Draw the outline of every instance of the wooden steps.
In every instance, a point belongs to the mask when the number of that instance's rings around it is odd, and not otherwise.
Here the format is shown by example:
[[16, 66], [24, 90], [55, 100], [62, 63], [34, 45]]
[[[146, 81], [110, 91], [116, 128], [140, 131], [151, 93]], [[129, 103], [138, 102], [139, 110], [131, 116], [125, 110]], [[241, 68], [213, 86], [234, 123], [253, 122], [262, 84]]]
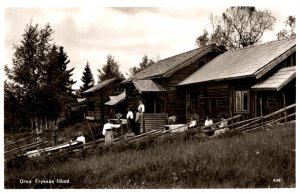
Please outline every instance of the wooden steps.
[[145, 125], [146, 131], [157, 130], [163, 131], [164, 129], [164, 125], [167, 125], [168, 123], [167, 118], [168, 120], [168, 114], [166, 113], [144, 113], [145, 123]]

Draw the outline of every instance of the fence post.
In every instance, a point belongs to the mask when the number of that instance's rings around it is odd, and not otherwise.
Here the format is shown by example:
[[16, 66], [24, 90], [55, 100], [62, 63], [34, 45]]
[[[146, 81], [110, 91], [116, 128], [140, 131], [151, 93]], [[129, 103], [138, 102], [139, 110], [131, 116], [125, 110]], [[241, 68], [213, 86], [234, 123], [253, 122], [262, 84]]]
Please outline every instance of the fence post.
[[285, 93], [283, 93], [283, 97], [284, 109], [285, 122], [286, 124], [287, 120], [286, 114], [287, 116], [286, 108], [286, 104]]
[[16, 143], [18, 150], [20, 157], [21, 155], [21, 151], [19, 146], [19, 142], [17, 141], [15, 136], [14, 135], [14, 139]]
[[262, 104], [262, 98], [259, 98], [260, 106], [260, 111], [262, 119], [261, 123], [262, 121], [262, 126], [263, 124], [263, 117]]
[[96, 145], [93, 131], [92, 130], [88, 121], [86, 121], [91, 132], [93, 140], [94, 147], [95, 149]]
[[57, 130], [57, 126], [55, 126], [54, 133], [54, 145], [58, 144], [57, 143], [57, 132], [56, 134]]

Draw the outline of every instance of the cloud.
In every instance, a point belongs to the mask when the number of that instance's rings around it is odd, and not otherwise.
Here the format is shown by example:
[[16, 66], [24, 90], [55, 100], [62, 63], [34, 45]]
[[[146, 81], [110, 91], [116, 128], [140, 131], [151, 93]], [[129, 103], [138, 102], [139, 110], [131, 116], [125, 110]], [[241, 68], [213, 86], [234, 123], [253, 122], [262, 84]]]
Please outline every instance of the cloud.
[[143, 12], [151, 12], [155, 13], [159, 12], [159, 9], [156, 7], [115, 7], [111, 8], [111, 9], [122, 12], [128, 14], [135, 14]]
[[[78, 7], [74, 8], [7, 8], [5, 11], [5, 63], [11, 63], [13, 51], [12, 46], [20, 43], [24, 29], [31, 20], [33, 24], [37, 23], [42, 26], [49, 22], [55, 32], [53, 36], [55, 43], [64, 47], [71, 61], [68, 68], [75, 67], [73, 79], [77, 81], [75, 88], [78, 88], [82, 84], [80, 80], [86, 62], [89, 61], [93, 73], [96, 80], [97, 71], [102, 65], [106, 63], [106, 56], [109, 54], [113, 55], [120, 65], [120, 69], [125, 73], [129, 68], [139, 64], [142, 58], [145, 54], [154, 59], [159, 55], [161, 59], [190, 50], [196, 47], [195, 40], [202, 31], [210, 25], [208, 20], [210, 12], [219, 16], [227, 7], [137, 7], [120, 7], [116, 8], [94, 7]], [[286, 18], [288, 9], [283, 12], [279, 8], [273, 9], [279, 13], [276, 14]]]

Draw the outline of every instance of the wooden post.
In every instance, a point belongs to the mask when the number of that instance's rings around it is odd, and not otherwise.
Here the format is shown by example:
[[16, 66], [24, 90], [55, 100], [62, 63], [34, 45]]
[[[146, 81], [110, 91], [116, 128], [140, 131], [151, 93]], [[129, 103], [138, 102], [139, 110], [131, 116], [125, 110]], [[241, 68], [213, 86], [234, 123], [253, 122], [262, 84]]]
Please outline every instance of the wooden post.
[[21, 151], [19, 145], [19, 140], [18, 142], [15, 136], [14, 135], [14, 139], [16, 143], [18, 150], [20, 157], [21, 155]]
[[287, 117], [286, 104], [285, 93], [283, 93], [283, 97], [284, 109], [285, 110], [284, 112], [285, 120], [285, 124], [287, 122], [287, 118], [286, 115]]
[[68, 135], [69, 141], [68, 139], [69, 143], [70, 149], [69, 155], [73, 150], [71, 143], [70, 136], [71, 135]]
[[45, 130], [48, 131], [48, 124], [46, 116], [45, 117]]
[[57, 133], [56, 132], [57, 128], [55, 126], [54, 135], [54, 145], [57, 145]]
[[34, 123], [32, 115], [30, 118], [31, 126], [31, 131], [34, 132]]
[[88, 121], [87, 122], [87, 123], [92, 135], [94, 146], [95, 149], [96, 145], [93, 131], [92, 130]]
[[262, 104], [262, 98], [263, 97], [259, 98], [260, 106], [260, 110], [262, 121], [261, 120], [263, 126], [263, 117]]
[[156, 113], [156, 96], [154, 96], [154, 113]]
[[257, 117], [257, 93], [255, 90], [254, 95], [254, 117]]

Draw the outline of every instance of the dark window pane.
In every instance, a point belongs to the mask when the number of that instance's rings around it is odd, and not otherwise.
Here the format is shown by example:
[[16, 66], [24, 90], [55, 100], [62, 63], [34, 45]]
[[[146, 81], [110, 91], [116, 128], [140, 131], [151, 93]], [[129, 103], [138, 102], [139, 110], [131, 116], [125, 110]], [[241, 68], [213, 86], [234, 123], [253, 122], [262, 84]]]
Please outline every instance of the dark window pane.
[[248, 111], [248, 92], [246, 91], [241, 92], [243, 93], [243, 111]]

